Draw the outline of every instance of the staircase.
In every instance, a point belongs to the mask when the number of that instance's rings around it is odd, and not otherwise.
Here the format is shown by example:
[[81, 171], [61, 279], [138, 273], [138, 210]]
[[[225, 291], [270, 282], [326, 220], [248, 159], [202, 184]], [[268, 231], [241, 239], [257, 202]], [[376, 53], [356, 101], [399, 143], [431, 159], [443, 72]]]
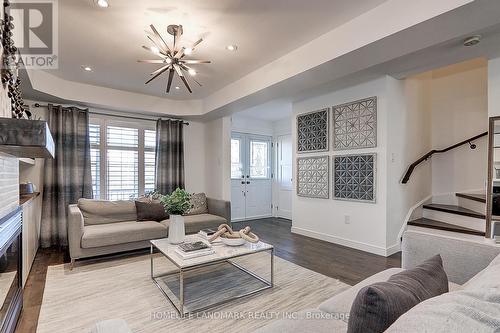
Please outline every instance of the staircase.
[[457, 205], [449, 204], [431, 203], [422, 205], [422, 217], [417, 218], [409, 221], [407, 226], [413, 226], [423, 228], [440, 230], [464, 234], [479, 236], [485, 237], [485, 225], [486, 197], [484, 194], [464, 193], [455, 193], [456, 197]]

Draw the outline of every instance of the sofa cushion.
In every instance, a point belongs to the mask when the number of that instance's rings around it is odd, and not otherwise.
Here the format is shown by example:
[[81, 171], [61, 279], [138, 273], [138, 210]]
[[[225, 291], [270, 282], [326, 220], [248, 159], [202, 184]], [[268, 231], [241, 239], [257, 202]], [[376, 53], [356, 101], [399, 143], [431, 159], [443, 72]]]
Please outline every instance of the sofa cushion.
[[341, 320], [334, 314], [326, 313], [316, 309], [310, 309], [297, 312], [293, 318], [276, 320], [265, 326], [253, 332], [256, 333], [301, 333], [306, 332], [323, 333], [335, 333], [346, 332], [347, 328], [347, 324]]
[[128, 221], [135, 221], [137, 218], [135, 205], [134, 201], [121, 200], [117, 201], [100, 200], [90, 199], [78, 199], [78, 207], [81, 211], [84, 218], [84, 225], [93, 225], [110, 223]]
[[479, 289], [496, 288], [500, 288], [500, 255], [496, 256], [488, 266], [473, 277], [463, 285], [463, 289], [468, 290]]
[[[202, 229], [209, 228], [217, 228], [221, 224], [227, 223], [225, 219], [219, 216], [214, 215], [210, 214], [199, 214], [197, 215], [192, 215], [184, 216], [185, 224], [185, 230], [186, 234], [190, 234], [197, 233]], [[169, 220], [165, 220], [161, 222], [167, 229], [170, 222]]]
[[207, 199], [205, 193], [195, 193], [191, 195], [190, 203], [192, 204], [192, 208], [186, 213], [186, 215], [190, 215], [205, 214], [209, 212], [208, 210]]
[[162, 203], [157, 200], [144, 201], [142, 200], [136, 200], [135, 203], [137, 214], [137, 221], [155, 221], [159, 222], [163, 220], [168, 219], [169, 217], [168, 213], [166, 213], [165, 209]]
[[349, 317], [348, 326], [348, 333], [374, 333], [383, 332], [403, 314], [419, 303], [429, 298], [448, 292], [448, 279], [442, 265], [442, 260], [440, 256], [436, 255], [413, 269], [403, 271], [390, 277], [387, 282], [379, 282], [368, 286], [361, 289], [353, 302]]
[[497, 333], [500, 326], [500, 289], [494, 289], [482, 290], [477, 289], [471, 290], [462, 290], [454, 292], [450, 292], [427, 300], [417, 305], [409, 311], [401, 316], [394, 324], [389, 327], [386, 333], [441, 332], [466, 332]]
[[90, 248], [114, 245], [118, 244], [149, 240], [152, 239], [163, 238], [167, 236], [167, 229], [163, 224], [152, 221], [136, 222], [138, 221], [127, 221], [114, 223], [90, 225], [84, 227], [84, 231], [81, 242], [81, 246], [84, 248]]
[[383, 282], [388, 280], [391, 276], [404, 270], [401, 268], [390, 268], [373, 275], [355, 285], [348, 289], [336, 295], [325, 301], [319, 305], [319, 309], [325, 312], [332, 313], [345, 313], [349, 314], [351, 309], [352, 304], [356, 296], [361, 289], [367, 286], [377, 282]]

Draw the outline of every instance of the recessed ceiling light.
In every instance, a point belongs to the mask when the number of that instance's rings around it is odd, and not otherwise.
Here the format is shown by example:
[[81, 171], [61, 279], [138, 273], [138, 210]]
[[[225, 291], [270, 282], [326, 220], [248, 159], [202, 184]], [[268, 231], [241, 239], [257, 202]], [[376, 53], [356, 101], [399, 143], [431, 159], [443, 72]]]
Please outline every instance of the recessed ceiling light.
[[82, 65], [81, 67], [84, 71], [91, 72], [93, 69], [89, 66]]
[[178, 86], [176, 86], [175, 89], [178, 90], [181, 88]]
[[193, 69], [189, 69], [188, 72], [191, 76], [194, 76], [198, 73]]
[[99, 7], [104, 8], [108, 8], [109, 6], [109, 2], [106, 0], [96, 0], [96, 3]]
[[239, 48], [238, 47], [237, 45], [230, 45], [226, 46], [226, 49], [230, 51], [235, 51]]

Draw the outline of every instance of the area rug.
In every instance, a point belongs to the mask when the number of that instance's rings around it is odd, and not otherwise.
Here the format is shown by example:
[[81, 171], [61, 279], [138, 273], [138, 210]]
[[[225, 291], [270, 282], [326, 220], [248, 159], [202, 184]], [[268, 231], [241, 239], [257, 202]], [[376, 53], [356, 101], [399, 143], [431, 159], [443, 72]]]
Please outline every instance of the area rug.
[[[150, 262], [149, 255], [88, 263], [79, 263], [71, 272], [68, 265], [49, 266], [39, 319], [37, 332], [42, 333], [89, 332], [96, 322], [109, 319], [124, 319], [134, 333], [174, 332], [250, 332], [275, 320], [291, 316], [298, 311], [316, 307], [323, 301], [349, 287], [347, 284], [304, 268], [275, 256], [275, 285], [273, 289], [265, 290], [257, 294], [227, 303], [207, 312], [198, 313], [181, 319], [172, 305], [163, 295], [150, 278]], [[269, 258], [263, 253], [240, 259], [240, 264], [264, 276], [269, 270]], [[175, 268], [159, 255], [155, 257], [156, 270], [169, 270]], [[211, 285], [207, 284], [205, 288], [209, 290]]]

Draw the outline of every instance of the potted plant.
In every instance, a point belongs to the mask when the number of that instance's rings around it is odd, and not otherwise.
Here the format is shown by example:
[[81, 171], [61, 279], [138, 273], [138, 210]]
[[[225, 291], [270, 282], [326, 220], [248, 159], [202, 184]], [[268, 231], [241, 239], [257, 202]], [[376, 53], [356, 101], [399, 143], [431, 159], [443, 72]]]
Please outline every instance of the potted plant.
[[173, 244], [178, 244], [183, 242], [185, 235], [184, 214], [186, 214], [188, 210], [192, 208], [192, 205], [190, 201], [191, 196], [188, 192], [183, 189], [178, 188], [169, 195], [161, 195], [159, 198], [164, 207], [166, 212], [171, 216], [169, 218], [170, 222], [169, 227], [168, 238], [169, 242]]

